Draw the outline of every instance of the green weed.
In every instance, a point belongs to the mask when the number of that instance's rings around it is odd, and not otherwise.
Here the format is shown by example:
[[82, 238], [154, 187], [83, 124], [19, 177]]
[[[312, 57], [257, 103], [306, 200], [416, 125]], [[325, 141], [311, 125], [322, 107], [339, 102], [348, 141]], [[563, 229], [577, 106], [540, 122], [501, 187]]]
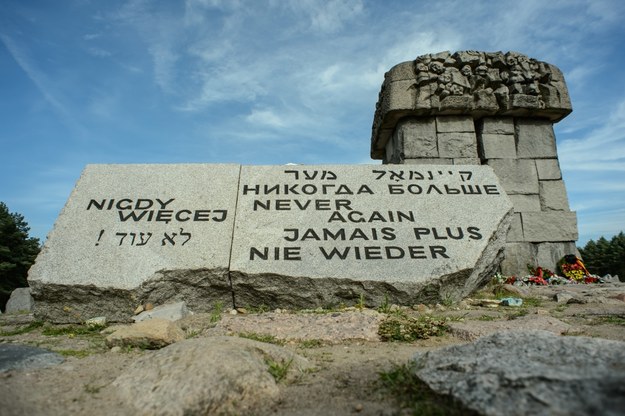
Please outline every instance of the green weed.
[[63, 356], [69, 357], [84, 358], [94, 353], [92, 352], [94, 351], [84, 350], [77, 350], [65, 349], [63, 350], [55, 350], [55, 352]]
[[70, 325], [68, 326], [50, 326], [44, 327], [41, 334], [48, 336], [56, 336], [67, 335], [71, 337], [78, 335], [87, 335], [98, 334], [105, 327], [101, 325], [82, 326], [74, 325]]
[[323, 341], [316, 339], [311, 339], [309, 340], [303, 340], [299, 342], [299, 346], [302, 348], [315, 348], [323, 346]]
[[449, 328], [447, 324], [447, 320], [443, 318], [437, 318], [427, 315], [421, 316], [417, 318], [409, 317], [405, 315], [398, 315], [390, 316], [379, 325], [378, 333], [383, 341], [396, 341], [411, 342], [420, 339], [427, 339], [433, 336], [441, 336], [445, 334]]
[[383, 313], [389, 313], [390, 311], [390, 306], [389, 299], [387, 294], [384, 295], [384, 300], [380, 306], [378, 308], [378, 312]]
[[223, 302], [216, 302], [213, 306], [213, 310], [211, 312], [210, 319], [210, 323], [214, 324], [215, 323], [221, 320], [221, 316], [223, 309]]
[[11, 336], [24, 334], [32, 331], [43, 326], [45, 322], [39, 321], [34, 321], [29, 324], [23, 327], [17, 328], [13, 330], [7, 331], [0, 331], [0, 336]]
[[293, 358], [285, 362], [276, 362], [271, 359], [267, 358], [265, 361], [268, 366], [268, 371], [274, 378], [276, 382], [279, 382], [285, 378], [291, 365], [293, 361]]

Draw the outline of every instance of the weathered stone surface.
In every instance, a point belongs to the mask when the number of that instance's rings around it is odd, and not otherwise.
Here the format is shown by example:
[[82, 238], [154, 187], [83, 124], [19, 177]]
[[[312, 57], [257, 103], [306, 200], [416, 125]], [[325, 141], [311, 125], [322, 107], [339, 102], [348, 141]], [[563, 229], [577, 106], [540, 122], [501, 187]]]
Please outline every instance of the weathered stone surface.
[[546, 331], [529, 331], [525, 332], [499, 332], [469, 344], [448, 347], [416, 355], [414, 359], [416, 374], [438, 393], [451, 396], [469, 408], [483, 415], [518, 415], [591, 414], [620, 415], [625, 407], [625, 371], [622, 364], [625, 360], [625, 343], [594, 338], [558, 336]]
[[30, 312], [32, 311], [34, 306], [34, 302], [32, 297], [30, 288], [17, 288], [12, 291], [10, 298], [6, 303], [5, 312], [7, 313]]
[[526, 212], [521, 214], [522, 216], [524, 235], [525, 240], [531, 242], [557, 242], [562, 241], [566, 242], [575, 241], [578, 239], [576, 213], [567, 211], [549, 211], [547, 212]]
[[515, 212], [537, 212], [541, 211], [541, 204], [539, 195], [533, 194], [527, 195], [519, 194], [509, 195], [509, 197], [513, 204]]
[[187, 316], [191, 313], [187, 308], [186, 301], [171, 304], [161, 305], [147, 311], [144, 311], [132, 318], [136, 322], [157, 318], [164, 319], [170, 321], [177, 321]]
[[534, 258], [534, 265], [540, 266], [548, 268], [555, 272], [557, 269], [557, 264], [565, 255], [572, 254], [578, 254], [576, 246], [574, 241], [567, 242], [561, 242], [553, 243], [549, 242], [534, 244], [536, 251]]
[[453, 164], [456, 165], [481, 165], [481, 162], [479, 158], [476, 158], [468, 157], [466, 158], [454, 158], [453, 160]]
[[474, 133], [438, 133], [438, 147], [440, 158], [478, 158], [477, 149], [477, 141]]
[[563, 180], [552, 180], [548, 181], [539, 181], [540, 193], [540, 199], [541, 209], [544, 211], [556, 210], [557, 211], [569, 211], [569, 204], [565, 186]]
[[288, 367], [287, 379], [293, 380], [298, 374], [312, 367], [306, 359], [278, 346], [235, 337], [212, 337], [188, 340], [174, 344], [137, 360], [112, 383], [120, 399], [142, 414], [158, 415], [253, 414], [255, 409], [264, 408], [278, 399], [279, 390], [276, 381], [269, 371], [271, 363]]
[[403, 164], [414, 165], [453, 165], [453, 159], [449, 158], [413, 158], [411, 159], [405, 159]]
[[438, 133], [475, 133], [475, 128], [473, 118], [470, 116], [440, 116], [436, 118], [436, 129]]
[[505, 244], [504, 257], [500, 265], [501, 272], [505, 275], [518, 275], [523, 276], [527, 271], [527, 264], [534, 258], [535, 252], [531, 244], [524, 242], [512, 242], [510, 241]]
[[500, 331], [518, 331], [537, 330], [548, 331], [555, 334], [560, 335], [564, 334], [571, 329], [570, 325], [550, 316], [542, 315], [527, 315], [511, 320], [490, 322], [486, 321], [450, 322], [450, 333], [466, 341], [473, 341], [481, 337]]
[[106, 344], [110, 347], [120, 346], [121, 347], [128, 346], [153, 349], [161, 348], [168, 345], [185, 339], [184, 332], [172, 321], [160, 318], [152, 318], [154, 319], [145, 320], [131, 325], [118, 327], [117, 329], [106, 337]]
[[427, 118], [425, 119], [413, 119], [400, 122], [394, 134], [393, 139], [395, 146], [403, 156], [398, 157], [401, 160], [407, 158], [438, 157], [439, 155], [437, 144], [436, 125], [433, 118]]
[[511, 217], [511, 203], [503, 194], [491, 169], [483, 166], [440, 166], [428, 167], [383, 165], [379, 166], [288, 166], [242, 167], [230, 274], [237, 306], [312, 307], [357, 301], [362, 293], [372, 305], [381, 304], [385, 298], [399, 304], [413, 304], [419, 299], [461, 298], [488, 280], [496, 264]]
[[484, 117], [480, 122], [479, 132], [482, 134], [505, 135], [514, 135], [515, 131], [514, 123], [514, 119], [511, 117]]
[[160, 304], [183, 299], [194, 309], [201, 310], [218, 300], [226, 302], [232, 298], [227, 274], [238, 179], [239, 165], [178, 164], [174, 165], [87, 165], [29, 275], [29, 282], [35, 302], [35, 314], [41, 318], [62, 322], [75, 322], [102, 315], [113, 321], [127, 321], [138, 303], [150, 302]]
[[539, 180], [558, 180], [562, 178], [561, 171], [559, 166], [558, 159], [536, 159], [536, 166]]
[[[413, 116], [454, 115], [475, 118], [486, 118], [531, 117], [537, 119], [547, 119], [551, 122], [560, 120], [571, 112], [570, 98], [561, 72], [554, 66], [514, 52], [463, 52], [422, 55], [412, 62], [404, 62], [388, 70], [380, 92], [373, 123], [371, 153], [373, 159], [385, 158], [385, 147], [396, 124], [401, 118]], [[462, 55], [480, 56], [478, 60], [464, 60], [457, 58]], [[414, 70], [408, 69], [411, 63]]]
[[483, 134], [479, 137], [480, 145], [480, 156], [484, 159], [501, 159], [503, 158], [512, 159], [516, 158], [516, 148], [514, 135], [506, 134]]
[[527, 158], [556, 158], [557, 154], [555, 136], [553, 129], [553, 124], [549, 121], [534, 119], [516, 119], [515, 124], [517, 147], [517, 156], [522, 159]]
[[510, 160], [494, 159], [488, 161], [488, 165], [492, 167], [500, 180], [503, 187], [508, 194], [539, 194], [539, 189], [538, 180], [534, 160], [520, 160], [516, 159]]
[[517, 242], [524, 241], [522, 225], [521, 216], [519, 213], [515, 213], [512, 220], [510, 228], [507, 235], [506, 242]]
[[24, 345], [16, 344], [0, 343], [0, 373], [12, 370], [25, 370], [53, 366], [61, 363], [65, 360], [61, 355], [45, 349]]

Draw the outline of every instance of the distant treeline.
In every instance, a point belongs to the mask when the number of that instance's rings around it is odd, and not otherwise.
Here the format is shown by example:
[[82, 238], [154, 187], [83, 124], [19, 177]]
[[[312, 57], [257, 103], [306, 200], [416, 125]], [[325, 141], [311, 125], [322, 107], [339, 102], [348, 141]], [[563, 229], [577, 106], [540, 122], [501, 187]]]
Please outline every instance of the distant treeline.
[[622, 231], [616, 235], [609, 241], [602, 236], [597, 241], [591, 240], [582, 248], [578, 247], [580, 253], [585, 265], [589, 272], [603, 277], [605, 274], [618, 275], [621, 281], [625, 281], [625, 235]]

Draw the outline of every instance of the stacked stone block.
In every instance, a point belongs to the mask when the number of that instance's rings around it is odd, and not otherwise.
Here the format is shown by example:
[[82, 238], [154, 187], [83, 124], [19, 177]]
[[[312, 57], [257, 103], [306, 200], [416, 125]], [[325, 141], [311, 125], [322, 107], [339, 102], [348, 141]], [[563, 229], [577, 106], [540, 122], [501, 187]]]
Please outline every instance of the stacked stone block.
[[555, 137], [551, 121], [541, 119], [502, 117], [486, 117], [477, 122], [477, 136], [481, 162], [492, 167], [514, 205], [515, 216], [508, 234], [505, 258], [501, 266], [503, 274], [525, 274], [527, 265], [547, 267], [553, 269], [558, 260], [566, 254], [575, 253], [576, 249], [574, 241], [578, 239], [576, 214], [570, 211], [565, 187], [558, 162]]
[[577, 227], [576, 213], [570, 211], [566, 190], [559, 165], [553, 124], [571, 112], [570, 101], [563, 76], [557, 67], [511, 52], [505, 54], [469, 51], [452, 53], [446, 52], [421, 56], [414, 61], [398, 64], [385, 75], [373, 123], [371, 154], [374, 159], [382, 159], [384, 163], [409, 164], [484, 164], [492, 167], [513, 203], [516, 214], [509, 232], [501, 271], [505, 274], [526, 275], [528, 265], [545, 267], [554, 270], [558, 261], [566, 254], [576, 253]]

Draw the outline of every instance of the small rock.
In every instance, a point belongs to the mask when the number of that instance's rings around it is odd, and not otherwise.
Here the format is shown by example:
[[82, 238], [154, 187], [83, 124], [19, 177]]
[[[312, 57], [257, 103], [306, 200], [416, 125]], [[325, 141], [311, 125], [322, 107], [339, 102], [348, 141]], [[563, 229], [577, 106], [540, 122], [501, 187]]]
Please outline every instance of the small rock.
[[360, 412], [362, 411], [364, 407], [363, 406], [362, 404], [357, 404], [356, 406], [355, 404], [354, 411], [359, 413]]
[[144, 307], [145, 312], [146, 311], [149, 311], [153, 309], [154, 309], [154, 305], [151, 303], [146, 303]]
[[246, 309], [244, 308], [236, 308], [236, 311], [241, 314], [246, 314], [248, 313]]
[[107, 320], [108, 319], [104, 316], [99, 316], [101, 317], [97, 317], [91, 318], [85, 321], [85, 325], [88, 327], [98, 327], [98, 326], [102, 327], [106, 326]]
[[136, 323], [132, 325], [121, 327], [106, 337], [106, 343], [108, 347], [121, 346], [130, 346], [151, 349], [157, 349], [185, 339], [185, 334], [178, 326], [171, 321], [159, 318], [155, 318]]
[[625, 302], [625, 293], [620, 293], [622, 294], [616, 294], [618, 295], [611, 297], [614, 299], [621, 300], [619, 301]]
[[501, 299], [501, 304], [502, 306], [519, 307], [523, 304], [523, 300], [519, 298], [510, 297]]
[[120, 350], [122, 350], [120, 346], [115, 346], [110, 349], [110, 351], [113, 353], [118, 353], [122, 351]]
[[27, 312], [32, 312], [34, 305], [34, 301], [31, 295], [30, 287], [24, 288], [17, 288], [13, 290], [11, 294], [9, 299], [6, 304], [5, 311], [8, 315], [10, 313]]
[[505, 285], [497, 286], [494, 290], [494, 292], [503, 292], [507, 294], [516, 296], [517, 297], [522, 297], [527, 296], [527, 290], [524, 289], [520, 287], [511, 285], [509, 284], [503, 284]]
[[554, 295], [554, 300], [558, 303], [568, 303], [570, 299], [571, 300], [575, 297], [571, 294], [567, 292], [559, 292]]
[[230, 315], [237, 315], [238, 313], [236, 309], [231, 309], [229, 312]]
[[134, 315], [137, 315], [144, 311], [144, 307], [143, 305], [139, 305], [134, 311]]
[[146, 310], [137, 315], [132, 318], [135, 322], [138, 322], [155, 318], [159, 318], [174, 321], [179, 320], [189, 315], [190, 313], [186, 306], [186, 302], [183, 301], [175, 303], [162, 305], [148, 310], [146, 304]]

